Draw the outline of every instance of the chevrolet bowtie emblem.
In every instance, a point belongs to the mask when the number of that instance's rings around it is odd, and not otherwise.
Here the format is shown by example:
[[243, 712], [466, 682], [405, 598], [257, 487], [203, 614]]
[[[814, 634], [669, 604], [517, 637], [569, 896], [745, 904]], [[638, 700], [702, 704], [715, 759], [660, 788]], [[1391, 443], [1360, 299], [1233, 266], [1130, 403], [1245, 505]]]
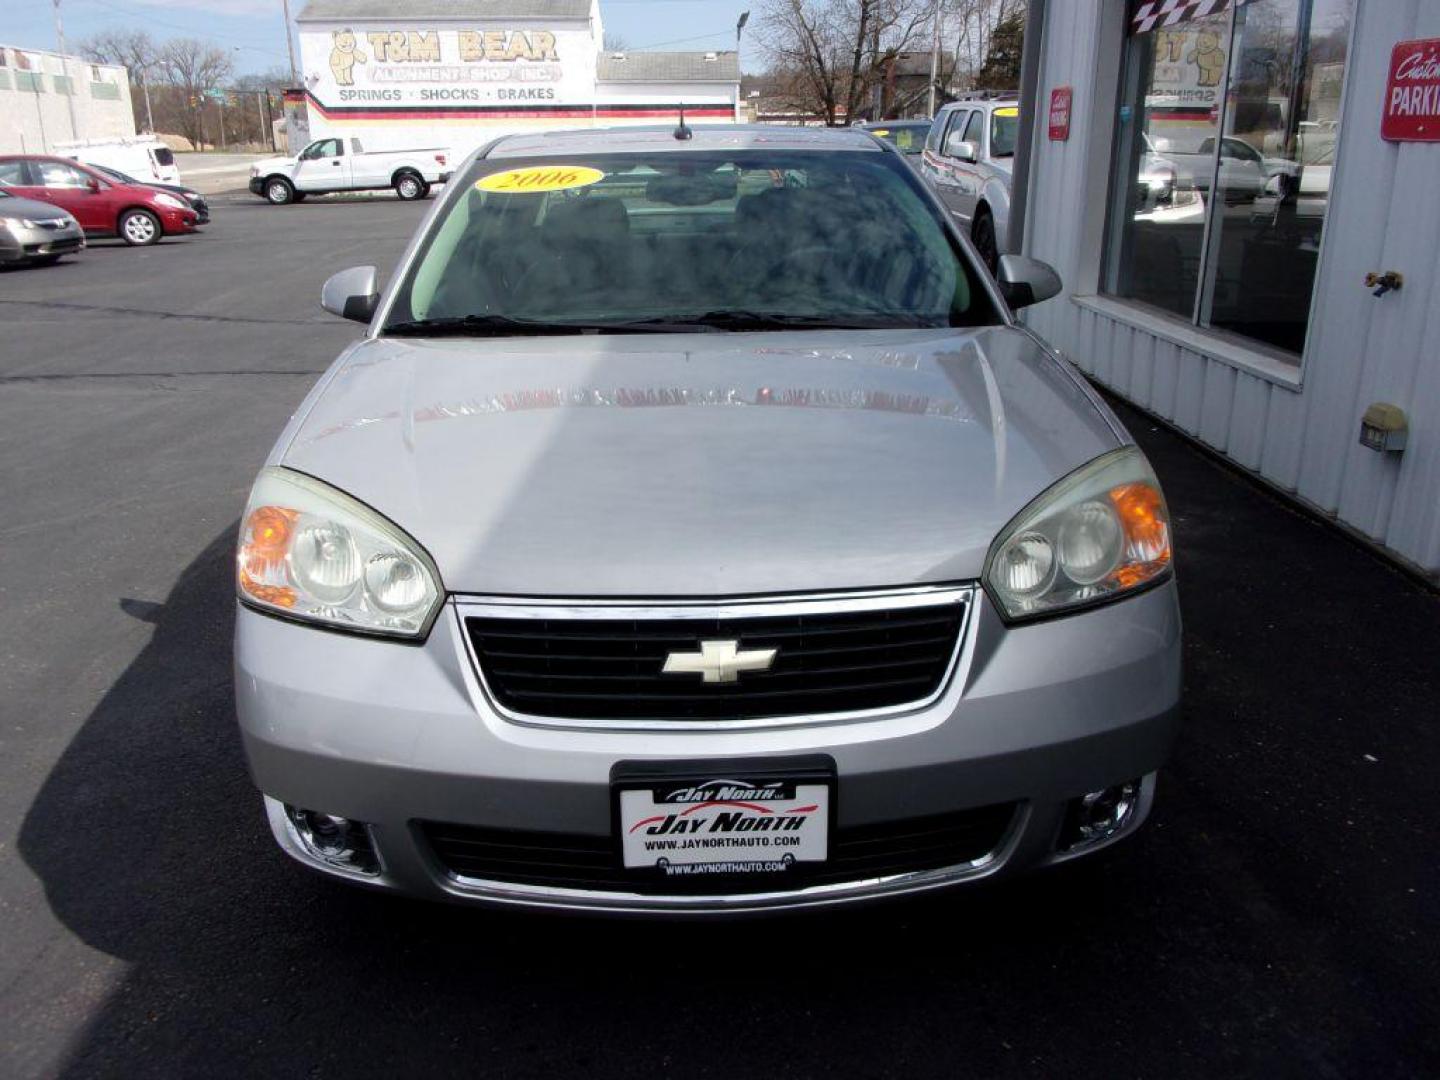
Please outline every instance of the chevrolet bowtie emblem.
[[702, 641], [699, 653], [670, 653], [666, 658], [662, 672], [669, 674], [700, 674], [704, 683], [734, 683], [741, 672], [769, 670], [778, 651], [773, 648], [740, 651], [738, 641], [726, 641]]

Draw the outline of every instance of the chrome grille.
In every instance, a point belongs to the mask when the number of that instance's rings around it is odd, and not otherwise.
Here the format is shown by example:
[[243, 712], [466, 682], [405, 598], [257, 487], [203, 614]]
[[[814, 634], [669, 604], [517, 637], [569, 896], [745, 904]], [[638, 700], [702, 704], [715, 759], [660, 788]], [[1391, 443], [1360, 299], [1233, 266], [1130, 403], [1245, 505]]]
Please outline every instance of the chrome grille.
[[[926, 703], [942, 692], [955, 657], [970, 598], [969, 589], [947, 589], [875, 596], [642, 607], [597, 604], [529, 605], [480, 604], [460, 607], [468, 639], [490, 697], [503, 709], [517, 716], [597, 722], [727, 722], [891, 710]], [[700, 675], [664, 673], [670, 654], [695, 655], [705, 642], [734, 642], [740, 652], [776, 650], [769, 670], [741, 671], [732, 682], [706, 682]]]

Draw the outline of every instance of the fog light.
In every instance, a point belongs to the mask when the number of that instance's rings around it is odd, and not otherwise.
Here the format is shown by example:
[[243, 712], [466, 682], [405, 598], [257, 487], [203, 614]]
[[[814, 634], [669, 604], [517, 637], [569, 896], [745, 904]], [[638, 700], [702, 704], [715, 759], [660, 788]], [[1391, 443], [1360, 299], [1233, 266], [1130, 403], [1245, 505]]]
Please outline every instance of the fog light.
[[363, 874], [378, 874], [379, 867], [366, 824], [339, 816], [287, 805], [286, 812], [300, 843], [308, 853], [318, 860], [340, 868]]
[[1070, 802], [1060, 836], [1059, 851], [1072, 852], [1099, 844], [1119, 834], [1132, 820], [1139, 805], [1142, 781], [1137, 780], [1086, 794]]

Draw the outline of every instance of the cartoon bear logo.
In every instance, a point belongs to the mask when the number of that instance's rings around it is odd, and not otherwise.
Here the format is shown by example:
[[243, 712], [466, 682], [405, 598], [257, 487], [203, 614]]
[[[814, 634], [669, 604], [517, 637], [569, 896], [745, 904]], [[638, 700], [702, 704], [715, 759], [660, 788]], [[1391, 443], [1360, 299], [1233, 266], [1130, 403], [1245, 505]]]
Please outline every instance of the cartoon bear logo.
[[1186, 63], [1195, 63], [1199, 69], [1198, 85], [1204, 87], [1213, 87], [1218, 86], [1223, 75], [1226, 59], [1225, 53], [1219, 46], [1220, 39], [1218, 34], [1211, 32], [1200, 32], [1197, 36], [1196, 45], [1186, 58]]
[[333, 47], [329, 62], [330, 67], [338, 86], [354, 86], [353, 67], [358, 63], [362, 64], [367, 62], [367, 55], [358, 48], [354, 34], [349, 28], [332, 33]]

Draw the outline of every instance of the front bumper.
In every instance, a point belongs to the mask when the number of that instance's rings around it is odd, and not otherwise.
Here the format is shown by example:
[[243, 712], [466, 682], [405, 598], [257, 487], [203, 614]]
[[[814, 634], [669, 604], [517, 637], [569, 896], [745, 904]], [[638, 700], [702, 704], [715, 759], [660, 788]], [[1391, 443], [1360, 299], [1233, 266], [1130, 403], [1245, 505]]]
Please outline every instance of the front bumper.
[[5, 230], [4, 242], [0, 244], [0, 261], [11, 261], [20, 262], [57, 255], [72, 254], [83, 250], [86, 243], [83, 231], [77, 225], [67, 229], [51, 229], [40, 227], [25, 228], [17, 230]]
[[[1180, 625], [1173, 582], [1092, 612], [1008, 628], [981, 594], [964, 629], [957, 669], [939, 700], [912, 712], [831, 723], [804, 722], [742, 731], [612, 731], [546, 727], [507, 720], [488, 700], [466, 648], [455, 604], [447, 604], [423, 646], [411, 646], [312, 629], [239, 608], [236, 632], [237, 709], [252, 776], [268, 800], [271, 823], [280, 846], [301, 861], [341, 876], [430, 898], [619, 912], [735, 912], [830, 904], [913, 892], [1010, 874], [1069, 857], [1056, 849], [1066, 809], [1079, 794], [1145, 777], [1139, 807], [1117, 839], [1141, 824], [1153, 794], [1153, 775], [1166, 758], [1177, 730], [1180, 683]], [[836, 826], [862, 826], [1013, 802], [1014, 817], [993, 851], [955, 866], [772, 893], [663, 895], [470, 879], [447, 871], [425, 838], [421, 821], [605, 838], [611, 831], [611, 769], [620, 761], [764, 758], [799, 754], [827, 754], [837, 768]], [[381, 870], [364, 878], [314, 859], [298, 840], [281, 803], [366, 822]]]
[[164, 235], [181, 235], [196, 231], [200, 223], [198, 214], [192, 209], [178, 209], [166, 207], [158, 208]]
[[252, 194], [259, 195], [264, 195], [264, 178], [259, 176], [251, 176], [248, 182], [248, 189]]

